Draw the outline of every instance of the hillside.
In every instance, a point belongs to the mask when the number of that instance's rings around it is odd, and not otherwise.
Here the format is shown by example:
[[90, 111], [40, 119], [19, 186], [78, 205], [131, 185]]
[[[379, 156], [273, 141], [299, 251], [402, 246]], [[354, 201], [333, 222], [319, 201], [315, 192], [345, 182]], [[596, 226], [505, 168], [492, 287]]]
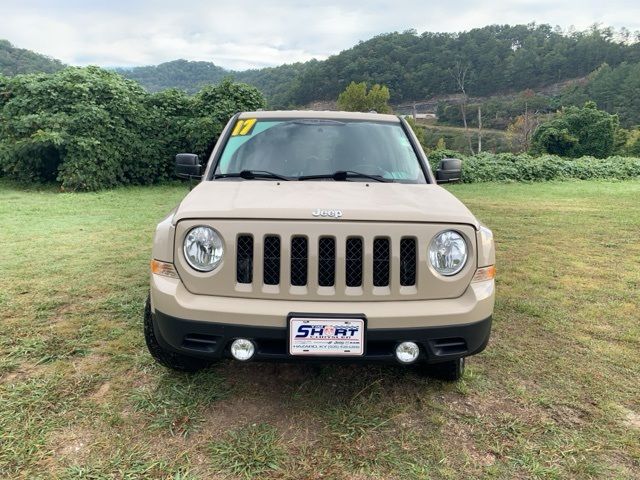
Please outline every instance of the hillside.
[[[194, 94], [204, 85], [218, 83], [226, 77], [255, 86], [263, 92], [271, 108], [284, 108], [330, 102], [352, 81], [385, 84], [390, 88], [392, 102], [400, 113], [409, 113], [417, 101], [419, 110], [436, 111], [441, 122], [456, 126], [461, 124], [457, 98], [456, 73], [465, 75], [465, 89], [471, 100], [470, 111], [481, 105], [488, 128], [504, 128], [527, 107], [542, 112], [553, 111], [562, 105], [583, 104], [586, 99], [594, 99], [600, 108], [619, 115], [624, 127], [640, 124], [640, 43], [621, 40], [612, 29], [595, 27], [585, 31], [565, 33], [548, 25], [493, 25], [459, 33], [407, 32], [382, 34], [322, 61], [314, 60], [268, 68], [240, 71], [227, 70], [210, 62], [177, 60], [156, 65], [115, 70], [122, 75], [137, 81], [152, 92], [175, 88]], [[0, 73], [11, 75], [41, 71], [48, 72], [63, 68], [63, 63], [30, 51], [13, 47], [8, 41], [0, 41]], [[535, 98], [521, 95], [530, 89], [538, 93]]]
[[611, 29], [599, 28], [565, 34], [547, 25], [493, 25], [459, 33], [417, 33], [413, 31], [380, 35], [322, 61], [312, 60], [308, 62], [240, 72], [226, 71], [212, 64], [208, 73], [201, 62], [171, 62], [153, 67], [140, 67], [120, 72], [126, 76], [139, 81], [150, 90], [177, 87], [193, 92], [204, 82], [217, 82], [224, 75], [252, 84], [264, 92], [273, 107], [304, 105], [317, 100], [334, 100], [350, 81], [363, 81], [388, 85], [392, 93], [392, 102], [396, 104], [456, 92], [455, 72], [466, 72], [465, 87], [471, 96], [485, 96], [541, 87], [588, 74], [604, 63], [614, 67], [624, 62], [640, 62], [640, 44], [617, 41]]
[[120, 74], [141, 84], [150, 92], [155, 92], [171, 88], [176, 88], [191, 93], [196, 93], [203, 85], [218, 83], [227, 76], [233, 75], [231, 72], [210, 62], [198, 61], [189, 61], [181, 59], [152, 66], [145, 66], [128, 69], [120, 68], [115, 70]]
[[0, 74], [10, 76], [20, 74], [44, 72], [45, 73], [51, 73], [64, 68], [64, 65], [58, 60], [33, 52], [29, 50], [15, 47], [7, 40], [0, 39]]

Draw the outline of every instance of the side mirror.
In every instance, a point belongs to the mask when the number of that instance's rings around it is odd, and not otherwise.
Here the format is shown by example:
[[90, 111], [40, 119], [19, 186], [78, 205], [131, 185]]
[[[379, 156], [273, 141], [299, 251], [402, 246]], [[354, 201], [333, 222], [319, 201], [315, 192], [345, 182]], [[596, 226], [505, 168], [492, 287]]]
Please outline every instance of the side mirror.
[[176, 155], [175, 160], [175, 172], [177, 177], [190, 179], [193, 178], [201, 178], [201, 164], [198, 155], [187, 153], [181, 153]]
[[447, 183], [458, 182], [461, 180], [462, 162], [460, 159], [446, 158], [441, 160], [438, 168], [436, 171], [436, 180], [438, 184], [443, 183]]

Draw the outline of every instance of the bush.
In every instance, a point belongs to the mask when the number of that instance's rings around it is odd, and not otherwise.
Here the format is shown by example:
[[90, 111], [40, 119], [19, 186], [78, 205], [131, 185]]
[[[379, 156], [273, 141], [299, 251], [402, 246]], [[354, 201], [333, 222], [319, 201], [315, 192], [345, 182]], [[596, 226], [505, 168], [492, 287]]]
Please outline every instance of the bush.
[[451, 150], [442, 149], [432, 151], [428, 156], [430, 165], [434, 174], [442, 158], [462, 158], [462, 182], [467, 183], [490, 182], [532, 182], [558, 180], [579, 179], [585, 180], [594, 179], [609, 179], [624, 180], [640, 177], [640, 158], [632, 157], [614, 156], [603, 159], [585, 156], [577, 159], [565, 158], [553, 155], [544, 155], [537, 157], [526, 154], [500, 153], [501, 154], [483, 153], [473, 156], [466, 156]]
[[481, 154], [476, 156], [463, 158], [462, 182], [470, 183], [496, 181], [501, 182], [530, 182], [575, 179], [587, 180], [592, 179], [612, 179], [623, 180], [640, 177], [640, 158], [624, 157], [615, 156], [604, 159], [599, 159], [592, 157], [582, 157], [578, 159], [569, 159], [551, 155], [545, 155], [538, 157], [532, 157], [526, 154], [519, 155], [507, 154]]
[[5, 174], [18, 180], [29, 181], [50, 181], [58, 179], [67, 188], [89, 190], [139, 180], [156, 171], [158, 159], [149, 155], [147, 141], [141, 133], [149, 123], [150, 117], [140, 103], [146, 93], [139, 85], [96, 67], [85, 68], [69, 68], [54, 74], [20, 75], [4, 81], [0, 109], [0, 165]]
[[266, 105], [263, 97], [255, 88], [227, 81], [217, 86], [209, 86], [192, 98], [176, 90], [151, 95], [134, 82], [97, 67], [70, 67], [53, 74], [20, 75], [10, 78], [0, 77], [0, 172], [19, 181], [58, 181], [65, 190], [95, 190], [125, 184], [148, 184], [166, 179], [173, 171], [173, 156], [181, 151], [189, 151], [202, 155], [208, 154], [225, 123], [236, 111], [262, 108]]
[[616, 135], [619, 125], [618, 117], [597, 109], [595, 102], [586, 102], [583, 108], [571, 106], [563, 108], [554, 118], [540, 125], [533, 134], [531, 150], [536, 153], [547, 153], [576, 158], [589, 155], [601, 158], [605, 158], [613, 154], [616, 144]]

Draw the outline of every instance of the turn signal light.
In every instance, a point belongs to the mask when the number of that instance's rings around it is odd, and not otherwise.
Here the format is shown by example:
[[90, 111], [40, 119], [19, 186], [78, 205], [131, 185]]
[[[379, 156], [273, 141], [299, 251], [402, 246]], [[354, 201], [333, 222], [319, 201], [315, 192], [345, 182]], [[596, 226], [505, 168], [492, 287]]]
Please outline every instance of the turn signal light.
[[490, 280], [495, 278], [496, 271], [495, 264], [487, 267], [478, 268], [471, 282], [478, 282]]
[[173, 278], [179, 278], [174, 266], [172, 263], [164, 262], [160, 261], [153, 259], [155, 260], [151, 260], [151, 270], [154, 274], [168, 277]]

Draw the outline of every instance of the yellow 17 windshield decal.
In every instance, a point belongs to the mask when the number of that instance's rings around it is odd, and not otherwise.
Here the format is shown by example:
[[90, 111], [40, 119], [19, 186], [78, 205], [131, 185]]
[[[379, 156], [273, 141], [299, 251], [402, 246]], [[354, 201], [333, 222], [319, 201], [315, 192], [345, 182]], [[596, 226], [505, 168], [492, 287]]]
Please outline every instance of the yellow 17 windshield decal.
[[252, 130], [256, 123], [257, 119], [253, 118], [254, 119], [250, 119], [238, 120], [232, 132], [231, 136], [242, 136], [250, 134]]

